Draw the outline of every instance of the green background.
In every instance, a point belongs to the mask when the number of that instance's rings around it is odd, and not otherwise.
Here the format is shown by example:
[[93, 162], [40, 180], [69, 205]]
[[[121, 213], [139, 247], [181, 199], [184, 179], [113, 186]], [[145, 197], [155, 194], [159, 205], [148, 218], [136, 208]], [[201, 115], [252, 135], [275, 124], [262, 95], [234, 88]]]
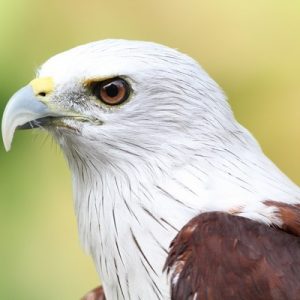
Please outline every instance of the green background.
[[[79, 44], [105, 38], [120, 38], [150, 40], [165, 44], [187, 53], [197, 59], [226, 92], [238, 120], [249, 129], [259, 140], [268, 156], [296, 182], [300, 183], [300, 76], [300, 1], [257, 0], [247, 1], [235, 0], [211, 1], [189, 0], [120, 0], [110, 1], [12, 0], [0, 0], [0, 115], [8, 99], [16, 90], [33, 78], [35, 69], [45, 60], [54, 54]], [[17, 132], [11, 152], [6, 153], [0, 144], [0, 299], [45, 299], [78, 299], [84, 293], [98, 284], [98, 278], [91, 261], [80, 248], [73, 208], [70, 175], [66, 164], [58, 147], [49, 136], [39, 131]]]

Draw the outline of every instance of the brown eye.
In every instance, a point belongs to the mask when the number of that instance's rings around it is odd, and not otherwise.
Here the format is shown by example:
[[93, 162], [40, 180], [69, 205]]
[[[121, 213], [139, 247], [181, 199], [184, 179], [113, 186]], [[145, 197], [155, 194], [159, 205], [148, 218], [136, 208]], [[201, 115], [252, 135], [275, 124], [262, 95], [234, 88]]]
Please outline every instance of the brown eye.
[[108, 105], [117, 105], [122, 103], [129, 98], [130, 90], [128, 83], [123, 79], [121, 78], [113, 78], [115, 79], [111, 79], [96, 83], [93, 89], [95, 96], [103, 102]]

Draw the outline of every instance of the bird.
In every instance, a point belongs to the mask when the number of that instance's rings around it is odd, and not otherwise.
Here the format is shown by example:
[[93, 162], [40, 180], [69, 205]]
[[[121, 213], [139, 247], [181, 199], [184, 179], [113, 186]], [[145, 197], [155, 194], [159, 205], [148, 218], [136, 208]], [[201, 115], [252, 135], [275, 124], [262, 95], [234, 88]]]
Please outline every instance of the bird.
[[75, 210], [81, 244], [93, 260], [102, 285], [87, 295], [84, 299], [129, 300], [221, 300], [238, 300], [300, 299], [300, 190], [263, 152], [255, 137], [236, 120], [223, 90], [193, 58], [177, 50], [153, 42], [116, 39], [108, 39], [81, 45], [51, 57], [37, 71], [36, 78], [13, 95], [6, 106], [2, 121], [2, 135], [6, 150], [10, 149], [16, 129], [40, 128], [52, 135], [62, 150], [71, 170]]

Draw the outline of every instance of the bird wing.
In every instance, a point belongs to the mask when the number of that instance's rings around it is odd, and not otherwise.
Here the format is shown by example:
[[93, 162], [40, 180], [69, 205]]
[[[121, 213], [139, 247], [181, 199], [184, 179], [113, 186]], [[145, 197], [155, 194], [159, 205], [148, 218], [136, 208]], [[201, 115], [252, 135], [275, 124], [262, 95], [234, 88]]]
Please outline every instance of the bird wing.
[[89, 292], [83, 297], [82, 296], [81, 300], [106, 300], [103, 288], [104, 287], [100, 286], [95, 288]]
[[221, 212], [212, 212], [200, 214], [183, 227], [171, 244], [169, 254], [165, 264], [165, 268], [170, 276], [171, 284], [171, 300], [201, 300], [205, 299], [214, 300], [224, 299], [237, 300], [243, 299], [247, 300], [290, 299], [300, 299], [300, 218], [299, 207], [268, 200], [267, 205], [276, 206], [282, 219], [282, 228], [263, 224], [250, 219]]

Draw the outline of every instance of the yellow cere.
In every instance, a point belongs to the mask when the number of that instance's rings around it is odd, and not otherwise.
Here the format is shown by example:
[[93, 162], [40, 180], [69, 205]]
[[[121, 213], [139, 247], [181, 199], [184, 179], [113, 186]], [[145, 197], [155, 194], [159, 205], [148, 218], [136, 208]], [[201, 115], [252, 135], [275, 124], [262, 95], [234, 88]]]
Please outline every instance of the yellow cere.
[[54, 89], [54, 83], [52, 78], [50, 77], [43, 77], [41, 78], [36, 78], [29, 83], [32, 87], [35, 94], [36, 95], [40, 95], [38, 94], [43, 93], [47, 94], [53, 91]]

